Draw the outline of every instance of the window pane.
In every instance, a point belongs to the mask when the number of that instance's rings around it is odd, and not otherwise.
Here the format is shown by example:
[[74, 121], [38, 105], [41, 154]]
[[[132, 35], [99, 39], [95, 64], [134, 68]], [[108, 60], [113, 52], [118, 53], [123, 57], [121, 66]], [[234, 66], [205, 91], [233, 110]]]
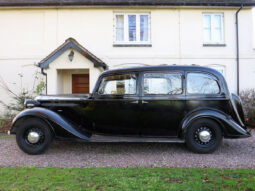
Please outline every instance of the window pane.
[[219, 42], [222, 41], [222, 28], [221, 19], [221, 15], [214, 15], [214, 40], [215, 42]]
[[124, 41], [124, 15], [116, 15], [116, 41]]
[[204, 41], [206, 42], [210, 42], [212, 40], [211, 37], [211, 30], [209, 29], [204, 29]]
[[210, 42], [212, 40], [211, 35], [212, 37], [211, 30], [211, 16], [209, 15], [204, 15], [204, 41], [206, 42]]
[[134, 74], [124, 74], [126, 75], [122, 75], [108, 76], [103, 78], [100, 85], [99, 90], [98, 89], [99, 94], [112, 95], [117, 95], [132, 94], [136, 94], [136, 86], [137, 76]]
[[189, 73], [187, 77], [187, 92], [190, 94], [218, 94], [220, 91], [217, 81], [213, 79], [210, 75], [197, 73]]
[[214, 15], [214, 27], [218, 29], [222, 28], [221, 27], [221, 15]]
[[144, 76], [144, 94], [163, 94], [167, 95], [180, 94], [182, 93], [182, 83], [181, 74], [160, 73], [146, 73]]
[[140, 15], [140, 41], [148, 41], [148, 15]]
[[211, 15], [204, 15], [204, 28], [211, 28]]
[[129, 41], [136, 41], [136, 15], [128, 15], [129, 32]]
[[222, 34], [221, 30], [215, 30], [214, 33], [214, 41], [217, 42], [221, 42], [222, 40]]

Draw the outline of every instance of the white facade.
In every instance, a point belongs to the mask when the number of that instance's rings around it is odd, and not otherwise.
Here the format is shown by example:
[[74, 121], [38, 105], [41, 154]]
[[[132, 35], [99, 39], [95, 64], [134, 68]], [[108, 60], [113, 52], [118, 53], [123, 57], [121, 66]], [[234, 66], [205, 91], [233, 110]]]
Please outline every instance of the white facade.
[[[139, 65], [154, 65], [165, 64], [190, 65], [192, 64], [204, 66], [209, 66], [220, 70], [225, 76], [231, 91], [236, 92], [237, 87], [235, 14], [238, 8], [189, 8], [185, 7], [177, 8], [153, 8], [136, 9], [130, 8], [68, 8], [48, 9], [44, 8], [16, 9], [0, 9], [0, 41], [2, 44], [0, 54], [0, 76], [8, 85], [16, 91], [18, 91], [21, 83], [18, 74], [23, 73], [22, 86], [31, 88], [33, 85], [34, 72], [39, 69], [35, 65], [70, 37], [74, 38], [83, 46], [107, 64], [110, 69], [118, 67], [123, 67]], [[98, 76], [103, 71], [94, 67], [91, 62], [79, 53], [74, 51], [74, 59], [71, 63], [68, 58], [69, 49], [50, 64], [49, 68], [45, 70], [48, 74], [48, 94], [65, 93], [71, 93], [71, 74], [78, 73], [90, 73], [90, 93]], [[255, 72], [255, 52], [254, 47], [252, 9], [245, 8], [239, 12], [240, 67], [240, 89], [255, 88], [254, 74]], [[115, 14], [130, 14], [145, 14], [149, 15], [149, 46], [145, 47], [120, 47], [116, 46], [115, 37]], [[218, 14], [222, 15], [222, 24], [221, 28], [222, 38], [221, 46], [204, 46], [205, 42], [204, 37], [204, 14]], [[8, 95], [1, 89], [0, 100], [8, 100]]]

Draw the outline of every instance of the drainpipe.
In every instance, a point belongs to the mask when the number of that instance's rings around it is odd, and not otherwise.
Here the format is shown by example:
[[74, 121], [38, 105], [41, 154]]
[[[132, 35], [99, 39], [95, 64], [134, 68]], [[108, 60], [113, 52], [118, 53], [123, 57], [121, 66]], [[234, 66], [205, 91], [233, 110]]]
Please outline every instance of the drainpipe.
[[47, 94], [47, 73], [45, 73], [43, 68], [41, 68], [41, 73], [45, 76], [46, 80], [46, 96]]
[[237, 92], [238, 96], [240, 92], [239, 77], [240, 79], [239, 74], [239, 67], [240, 69], [239, 62], [239, 32], [238, 19], [239, 13], [242, 9], [243, 8], [243, 4], [241, 4], [241, 6], [237, 11], [235, 15], [236, 17], [236, 55], [237, 71]]

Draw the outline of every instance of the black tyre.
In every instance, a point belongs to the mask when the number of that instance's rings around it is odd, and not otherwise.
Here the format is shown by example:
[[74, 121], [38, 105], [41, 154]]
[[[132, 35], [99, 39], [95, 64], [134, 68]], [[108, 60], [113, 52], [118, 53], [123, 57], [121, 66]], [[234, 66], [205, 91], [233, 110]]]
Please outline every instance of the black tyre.
[[194, 122], [188, 127], [186, 135], [186, 144], [189, 149], [194, 152], [203, 154], [210, 153], [214, 152], [219, 146], [221, 144], [222, 138], [222, 131], [219, 125], [214, 121], [210, 119], [199, 119]]
[[16, 135], [16, 139], [17, 143], [21, 150], [28, 154], [35, 155], [44, 153], [49, 147], [53, 139], [53, 135], [47, 123], [46, 124], [43, 120], [36, 118], [30, 118], [21, 123], [19, 127], [17, 127]]

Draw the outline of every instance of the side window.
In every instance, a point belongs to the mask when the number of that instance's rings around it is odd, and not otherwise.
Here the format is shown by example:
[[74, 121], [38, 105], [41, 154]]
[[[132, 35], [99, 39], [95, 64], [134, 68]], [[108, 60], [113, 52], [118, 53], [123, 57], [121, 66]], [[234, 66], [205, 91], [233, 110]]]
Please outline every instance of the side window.
[[220, 93], [220, 89], [218, 84], [216, 80], [211, 76], [207, 74], [197, 73], [188, 73], [187, 78], [187, 93], [190, 94], [218, 94]]
[[135, 74], [126, 74], [122, 75], [115, 75], [103, 77], [103, 78], [101, 81], [98, 91], [99, 94], [104, 95], [129, 95], [136, 94], [137, 75]]
[[182, 92], [182, 78], [181, 74], [173, 73], [145, 73], [144, 76], [144, 89], [143, 91], [145, 95], [149, 95], [153, 94], [160, 95], [172, 95], [181, 94]]

